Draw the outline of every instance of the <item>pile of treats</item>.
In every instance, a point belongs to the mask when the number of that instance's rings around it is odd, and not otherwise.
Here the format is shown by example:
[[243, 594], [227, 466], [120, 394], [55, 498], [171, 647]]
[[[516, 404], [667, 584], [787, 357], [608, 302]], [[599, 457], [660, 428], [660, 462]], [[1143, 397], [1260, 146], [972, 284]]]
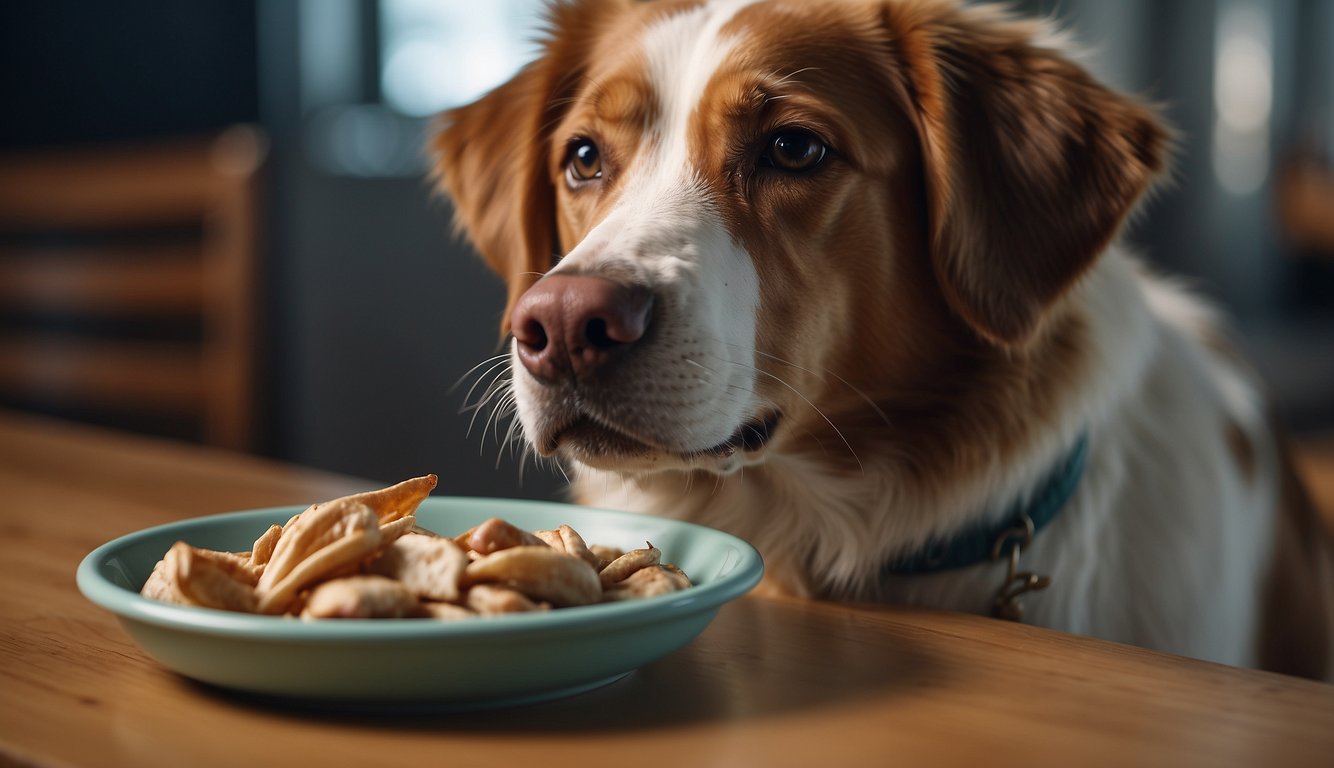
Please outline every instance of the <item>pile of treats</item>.
[[437, 484], [436, 475], [424, 475], [386, 488], [313, 505], [281, 526], [273, 525], [260, 536], [249, 553], [219, 552], [177, 541], [157, 564], [141, 591], [142, 596], [171, 603], [269, 615], [298, 615], [304, 618], [432, 618], [447, 619], [585, 605], [665, 594], [692, 586], [680, 568], [660, 562], [661, 552], [650, 544], [629, 552], [588, 544], [567, 524], [553, 530], [528, 532], [495, 517], [453, 538], [443, 537], [417, 527], [414, 512]]

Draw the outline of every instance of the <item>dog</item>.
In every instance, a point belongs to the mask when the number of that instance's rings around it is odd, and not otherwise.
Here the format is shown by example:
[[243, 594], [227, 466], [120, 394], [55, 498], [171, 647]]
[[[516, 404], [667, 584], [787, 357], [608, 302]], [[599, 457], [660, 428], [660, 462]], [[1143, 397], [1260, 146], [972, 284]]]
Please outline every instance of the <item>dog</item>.
[[475, 103], [446, 112], [431, 144], [440, 187], [453, 200], [458, 228], [509, 286], [500, 332], [510, 348], [484, 400], [513, 411], [529, 449], [566, 467], [576, 502], [688, 519], [746, 537], [762, 552], [771, 587], [810, 598], [912, 604], [983, 613], [1213, 661], [1323, 678], [1332, 670], [1330, 540], [1294, 475], [1252, 373], [1230, 352], [1213, 309], [1143, 263], [1118, 243], [1120, 228], [1166, 171], [1174, 138], [1151, 106], [1095, 82], [1047, 23], [941, 0], [579, 0], [553, 4], [542, 56]]

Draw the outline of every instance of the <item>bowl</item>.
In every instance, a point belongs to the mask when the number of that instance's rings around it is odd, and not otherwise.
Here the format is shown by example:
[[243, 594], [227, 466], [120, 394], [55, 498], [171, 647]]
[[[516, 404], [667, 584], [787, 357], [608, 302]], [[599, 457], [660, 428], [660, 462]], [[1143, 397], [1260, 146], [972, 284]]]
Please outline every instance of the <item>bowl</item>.
[[279, 507], [206, 516], [154, 527], [114, 539], [89, 553], [77, 568], [77, 585], [89, 600], [115, 614], [131, 637], [150, 657], [183, 676], [224, 688], [275, 697], [364, 702], [426, 702], [467, 708], [510, 705], [569, 695], [604, 685], [684, 646], [704, 630], [724, 604], [745, 594], [759, 582], [764, 568], [758, 552], [744, 540], [714, 529], [664, 518], [550, 502], [431, 496], [417, 510], [418, 525], [441, 534], [454, 535], [495, 516], [528, 530], [551, 529], [563, 523], [573, 526], [588, 542], [634, 550], [650, 541], [691, 577], [694, 587], [647, 599], [447, 622], [428, 619], [305, 620], [289, 617], [262, 616], [169, 604], [141, 597], [138, 592], [158, 560], [176, 540], [216, 550], [245, 551], [270, 524], [282, 524], [303, 508]]

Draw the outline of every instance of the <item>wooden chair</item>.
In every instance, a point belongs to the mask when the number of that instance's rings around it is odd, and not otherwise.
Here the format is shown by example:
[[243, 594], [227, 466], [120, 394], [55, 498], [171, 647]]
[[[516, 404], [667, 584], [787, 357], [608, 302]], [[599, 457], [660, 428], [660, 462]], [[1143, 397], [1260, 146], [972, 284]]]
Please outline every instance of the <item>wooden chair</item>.
[[255, 128], [239, 125], [209, 139], [127, 148], [76, 149], [0, 156], [0, 403], [192, 439], [237, 450], [255, 447], [256, 177], [265, 156], [265, 140]]

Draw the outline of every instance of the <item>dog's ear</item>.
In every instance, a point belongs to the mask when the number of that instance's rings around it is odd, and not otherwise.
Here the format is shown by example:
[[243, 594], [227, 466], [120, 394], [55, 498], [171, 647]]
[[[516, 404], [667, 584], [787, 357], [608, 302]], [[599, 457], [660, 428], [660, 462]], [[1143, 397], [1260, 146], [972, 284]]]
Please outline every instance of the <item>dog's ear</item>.
[[515, 77], [473, 103], [441, 114], [439, 129], [432, 142], [437, 183], [453, 201], [456, 231], [467, 236], [489, 265], [507, 281], [508, 303], [502, 318], [501, 336], [508, 332], [509, 312], [523, 292], [552, 265], [555, 246], [555, 190], [548, 173], [550, 133], [582, 79], [590, 48], [612, 11], [624, 5], [621, 0], [583, 0], [572, 3], [555, 3], [548, 9], [548, 36], [541, 57], [524, 67]]
[[1014, 21], [993, 10], [956, 8], [939, 3], [888, 3], [885, 13], [911, 114], [917, 121], [923, 154], [933, 266], [948, 302], [979, 334], [1001, 346], [1015, 346], [1030, 337], [1051, 305], [1083, 274], [1110, 241], [1164, 164], [1170, 136], [1148, 107], [1101, 86], [1082, 68], [1042, 42], [1042, 23]]
[[505, 279], [508, 287], [508, 305], [502, 317], [502, 337], [506, 332], [510, 308], [528, 286], [524, 274], [544, 272], [551, 257], [554, 193], [547, 178], [545, 158], [546, 146], [539, 131], [546, 97], [543, 67], [538, 61], [478, 101], [443, 114], [442, 127], [433, 141], [437, 181], [453, 202], [456, 233], [466, 236], [492, 269]]

